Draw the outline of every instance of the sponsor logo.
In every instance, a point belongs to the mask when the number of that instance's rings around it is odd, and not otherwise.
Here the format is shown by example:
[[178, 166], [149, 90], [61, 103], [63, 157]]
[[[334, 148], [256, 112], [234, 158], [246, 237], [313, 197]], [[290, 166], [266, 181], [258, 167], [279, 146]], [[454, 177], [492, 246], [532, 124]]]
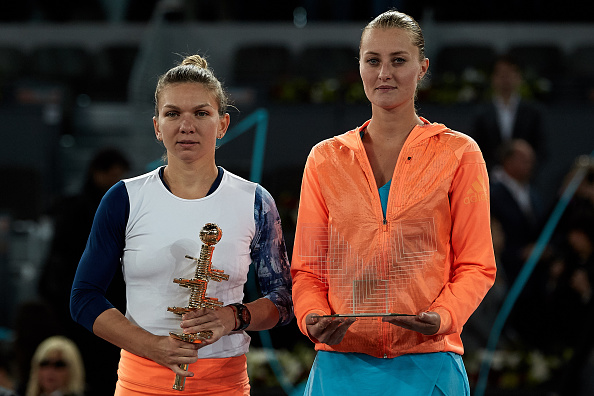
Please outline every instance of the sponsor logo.
[[471, 184], [471, 188], [468, 189], [464, 198], [464, 204], [470, 204], [483, 201], [487, 201], [487, 187], [484, 179], [482, 175], [478, 175], [477, 179]]

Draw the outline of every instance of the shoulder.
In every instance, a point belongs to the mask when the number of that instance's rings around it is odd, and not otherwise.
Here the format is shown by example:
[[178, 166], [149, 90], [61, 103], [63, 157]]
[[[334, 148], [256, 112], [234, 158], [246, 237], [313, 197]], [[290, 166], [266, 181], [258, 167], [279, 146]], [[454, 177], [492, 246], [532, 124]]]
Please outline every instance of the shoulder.
[[344, 133], [321, 141], [312, 147], [308, 157], [308, 164], [310, 165], [323, 163], [329, 160], [338, 161], [342, 158], [349, 158], [354, 153], [361, 150], [360, 139], [357, 135], [359, 132], [359, 128]]
[[477, 143], [472, 137], [465, 133], [448, 128], [442, 125], [442, 127], [432, 136], [439, 142], [437, 150], [442, 151], [444, 154], [452, 156], [452, 159], [461, 165], [471, 163], [484, 164], [484, 159], [481, 151]]
[[124, 181], [120, 181], [115, 184], [107, 191], [102, 200], [102, 204], [108, 203], [119, 202], [123, 198], [128, 199], [128, 191], [126, 185]]
[[443, 149], [448, 149], [456, 153], [461, 152], [463, 153], [469, 151], [480, 151], [477, 143], [470, 135], [450, 128], [442, 124], [436, 123], [431, 123], [423, 127], [424, 130], [418, 134], [423, 138], [432, 137], [438, 140]]
[[255, 191], [255, 205], [259, 207], [262, 211], [266, 212], [270, 211], [270, 208], [276, 207], [275, 201], [271, 194], [262, 186], [258, 184]]
[[250, 194], [254, 193], [258, 185], [257, 183], [250, 181], [231, 172], [230, 172], [223, 168], [224, 173], [223, 178], [221, 185], [222, 187], [229, 188], [233, 189], [237, 191], [242, 191]]
[[[326, 151], [333, 150], [336, 148], [339, 143], [337, 137], [332, 137], [323, 140], [314, 145], [311, 150], [311, 153], [321, 153]], [[344, 135], [340, 135], [338, 136], [342, 136]]]
[[148, 183], [154, 183], [160, 181], [159, 172], [158, 168], [154, 170], [141, 175], [126, 179], [122, 180], [126, 187], [129, 188], [139, 187]]

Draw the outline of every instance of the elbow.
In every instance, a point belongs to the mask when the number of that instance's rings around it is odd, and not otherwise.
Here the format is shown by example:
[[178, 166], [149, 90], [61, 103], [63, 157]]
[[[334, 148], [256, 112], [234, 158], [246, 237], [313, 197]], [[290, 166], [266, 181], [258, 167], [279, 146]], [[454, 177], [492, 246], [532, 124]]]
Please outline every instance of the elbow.
[[293, 320], [294, 316], [293, 304], [290, 291], [283, 293], [279, 293], [267, 297], [273, 302], [277, 309], [279, 315], [279, 319], [275, 327], [284, 326], [288, 324]]

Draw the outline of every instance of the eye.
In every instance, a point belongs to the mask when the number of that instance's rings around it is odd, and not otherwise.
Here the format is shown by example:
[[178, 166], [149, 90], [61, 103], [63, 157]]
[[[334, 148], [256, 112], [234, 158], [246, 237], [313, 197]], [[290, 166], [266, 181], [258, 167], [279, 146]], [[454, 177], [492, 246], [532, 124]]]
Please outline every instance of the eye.
[[379, 64], [379, 60], [376, 58], [370, 58], [369, 60], [368, 58], [366, 62], [370, 65], [374, 66]]
[[177, 112], [173, 111], [168, 111], [165, 113], [165, 117], [172, 118], [177, 116], [178, 114]]
[[399, 64], [407, 62], [405, 61], [407, 60], [401, 57], [397, 57], [393, 59], [393, 63]]
[[207, 117], [209, 114], [209, 112], [204, 110], [198, 110], [196, 113], [197, 116], [202, 117]]

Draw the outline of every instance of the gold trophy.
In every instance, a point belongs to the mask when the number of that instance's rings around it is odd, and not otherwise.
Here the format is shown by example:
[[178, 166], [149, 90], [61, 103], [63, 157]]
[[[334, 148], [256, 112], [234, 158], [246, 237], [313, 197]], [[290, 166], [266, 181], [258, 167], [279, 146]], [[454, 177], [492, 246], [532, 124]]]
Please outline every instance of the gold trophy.
[[[219, 242], [222, 236], [222, 231], [215, 223], [206, 223], [200, 232], [200, 238], [203, 243], [200, 252], [199, 259], [188, 255], [184, 257], [196, 261], [196, 269], [194, 279], [189, 279], [177, 278], [172, 281], [180, 285], [178, 286], [189, 288], [191, 291], [188, 307], [168, 307], [168, 311], [181, 315], [196, 309], [205, 308], [216, 309], [224, 304], [216, 298], [211, 298], [206, 296], [206, 291], [208, 283], [211, 279], [218, 282], [222, 280], [228, 280], [229, 276], [221, 270], [212, 269], [212, 257], [214, 249], [214, 245]], [[213, 332], [209, 330], [196, 333], [189, 334], [170, 332], [170, 336], [179, 340], [192, 343], [201, 343], [203, 339], [208, 339], [212, 337]], [[185, 377], [177, 375], [172, 389], [183, 391], [185, 386]], [[179, 365], [183, 370], [187, 370], [188, 364]]]

